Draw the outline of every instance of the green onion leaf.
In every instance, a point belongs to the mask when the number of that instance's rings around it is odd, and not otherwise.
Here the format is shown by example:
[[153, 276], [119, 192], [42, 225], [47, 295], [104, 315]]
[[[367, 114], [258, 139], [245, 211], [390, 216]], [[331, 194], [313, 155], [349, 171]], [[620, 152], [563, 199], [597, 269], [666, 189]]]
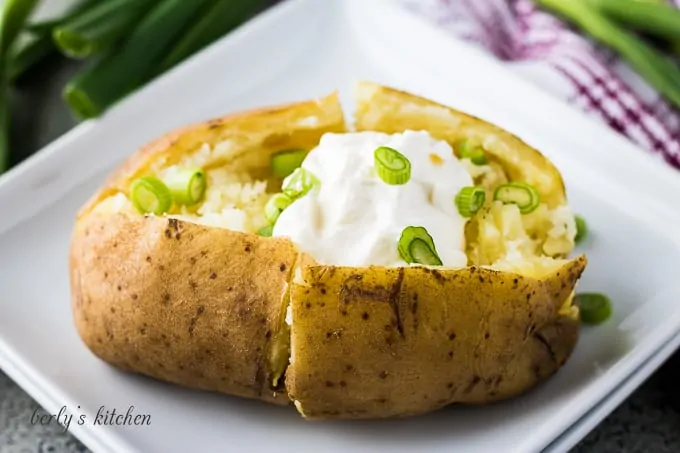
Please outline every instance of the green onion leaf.
[[204, 6], [209, 4], [209, 0], [154, 0], [152, 9], [146, 13], [121, 42], [114, 46], [78, 73], [63, 89], [63, 96], [76, 116], [81, 119], [97, 117], [114, 104], [152, 79], [154, 70], [161, 62], [169, 48], [195, 19]]
[[484, 204], [486, 198], [486, 194], [483, 188], [471, 186], [467, 186], [462, 188], [455, 197], [454, 201], [460, 215], [467, 218], [472, 217]]
[[537, 191], [529, 184], [521, 182], [512, 182], [499, 186], [494, 193], [494, 199], [502, 202], [505, 204], [516, 204], [523, 215], [534, 211], [540, 205], [540, 197]]
[[416, 226], [407, 226], [402, 232], [398, 244], [398, 250], [401, 257], [406, 263], [415, 263], [425, 265], [442, 265], [442, 262], [437, 253], [433, 239], [424, 227]]
[[257, 233], [259, 236], [266, 237], [271, 237], [273, 232], [273, 225], [268, 225], [259, 229]]
[[486, 156], [482, 147], [472, 145], [468, 139], [461, 144], [460, 149], [460, 154], [461, 158], [466, 159], [464, 158], [470, 159], [473, 164], [478, 165], [484, 165], [488, 162]]
[[605, 295], [598, 293], [583, 293], [575, 295], [576, 303], [579, 307], [581, 321], [586, 324], [600, 324], [607, 320], [612, 315], [612, 307], [610, 299]]
[[20, 34], [15, 42], [8, 51], [7, 76], [10, 83], [16, 80], [43, 59], [51, 53], [56, 50], [51, 38], [48, 34], [42, 36], [24, 32]]
[[294, 201], [286, 195], [282, 193], [279, 193], [274, 195], [270, 198], [265, 206], [265, 216], [270, 224], [274, 224], [277, 220], [280, 214]]
[[187, 28], [172, 46], [162, 63], [157, 69], [157, 73], [161, 74], [234, 29], [246, 21], [252, 16], [263, 8], [267, 4], [262, 0], [215, 0], [205, 8], [204, 12]]
[[283, 193], [293, 200], [305, 196], [313, 187], [320, 185], [320, 181], [314, 174], [303, 168], [299, 167], [283, 181]]
[[409, 181], [411, 174], [411, 165], [409, 160], [403, 155], [397, 151], [388, 147], [383, 146], [378, 148], [374, 152], [374, 163], [377, 174], [385, 183], [392, 185], [401, 185], [405, 184]]
[[[566, 19], [586, 33], [599, 43], [608, 47], [620, 56], [650, 85], [654, 88], [676, 107], [680, 107], [680, 67], [676, 64], [657, 48], [651, 45], [634, 33], [630, 26], [612, 19], [607, 15], [603, 14], [591, 0], [533, 0], [536, 4]], [[655, 25], [638, 15], [637, 21], [645, 21], [658, 32], [660, 30], [658, 21]], [[627, 4], [617, 2], [617, 7], [623, 12], [629, 8]], [[633, 12], [627, 15], [637, 14]]]
[[579, 215], [575, 215], [575, 220], [577, 232], [574, 240], [576, 244], [580, 243], [587, 237], [588, 231], [587, 223], [583, 217]]
[[109, 48], [132, 31], [136, 25], [155, 3], [149, 0], [108, 0], [90, 8], [81, 14], [58, 25], [52, 31], [53, 39], [59, 50], [67, 57], [83, 59]]
[[300, 167], [307, 154], [306, 150], [287, 150], [278, 152], [272, 155], [270, 165], [273, 176], [280, 178], [284, 178], [288, 176], [296, 169]]
[[135, 180], [132, 184], [130, 193], [132, 202], [139, 212], [143, 214], [152, 213], [156, 215], [160, 215], [167, 212], [170, 208], [172, 204], [172, 195], [169, 188], [159, 179], [153, 176], [147, 176]]
[[10, 116], [10, 112], [7, 71], [9, 66], [8, 61], [8, 54], [20, 32], [23, 28], [27, 19], [32, 13], [39, 0], [5, 0], [0, 6], [0, 175], [10, 166]]
[[178, 204], [190, 206], [199, 202], [203, 196], [205, 192], [207, 184], [205, 173], [200, 169], [192, 168], [179, 168], [169, 171], [164, 178], [164, 182], [171, 192], [174, 200]]
[[2, 63], [3, 71], [6, 66], [4, 59], [8, 50], [24, 27], [27, 20], [38, 4], [40, 0], [6, 0], [0, 4], [0, 52], [3, 59]]

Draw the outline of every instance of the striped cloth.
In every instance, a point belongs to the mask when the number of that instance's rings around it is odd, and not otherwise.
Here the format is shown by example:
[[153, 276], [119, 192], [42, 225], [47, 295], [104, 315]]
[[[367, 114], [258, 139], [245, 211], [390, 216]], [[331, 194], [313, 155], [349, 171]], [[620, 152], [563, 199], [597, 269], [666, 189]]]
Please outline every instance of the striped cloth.
[[556, 17], [539, 9], [529, 0], [403, 0], [407, 7], [460, 38], [482, 47], [504, 62], [510, 68], [557, 96], [573, 104], [635, 142], [643, 149], [680, 170], [680, 114], [666, 103], [658, 94], [625, 64], [609, 51], [576, 32]]

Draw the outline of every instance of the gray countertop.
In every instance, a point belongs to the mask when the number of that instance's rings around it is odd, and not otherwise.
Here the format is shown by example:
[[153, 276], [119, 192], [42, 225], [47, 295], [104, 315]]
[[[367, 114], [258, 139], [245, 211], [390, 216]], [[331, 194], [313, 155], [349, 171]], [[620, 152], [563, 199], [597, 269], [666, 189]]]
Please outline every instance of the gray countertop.
[[[680, 452], [680, 390], [677, 385], [680, 381], [680, 353], [673, 357], [635, 393], [572, 451], [579, 453], [662, 453]], [[13, 161], [17, 162], [56, 138], [76, 123], [60, 98], [60, 89], [79, 66], [54, 59], [44, 63], [18, 86], [12, 96], [13, 108], [12, 129]], [[55, 424], [44, 425], [30, 423], [31, 416], [39, 406], [35, 401], [12, 382], [7, 376], [0, 372], [0, 453], [63, 452], [67, 453], [88, 451], [82, 444]]]

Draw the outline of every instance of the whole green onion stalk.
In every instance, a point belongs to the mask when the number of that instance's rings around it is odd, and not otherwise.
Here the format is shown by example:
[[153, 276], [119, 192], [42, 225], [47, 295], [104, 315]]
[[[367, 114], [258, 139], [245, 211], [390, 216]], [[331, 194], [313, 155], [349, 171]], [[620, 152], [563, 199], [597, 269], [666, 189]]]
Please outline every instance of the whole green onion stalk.
[[52, 38], [52, 29], [70, 21], [83, 14], [94, 5], [100, 5], [112, 0], [83, 0], [76, 3], [59, 17], [34, 23], [28, 23], [9, 50], [8, 61], [8, 80], [12, 84], [38, 63], [48, 56], [54, 53], [57, 49]]
[[109, 48], [130, 32], [139, 21], [154, 4], [156, 0], [108, 0], [94, 6], [83, 13], [60, 24], [53, 29], [53, 39], [60, 51], [68, 57], [82, 59], [90, 56]]
[[210, 0], [160, 0], [149, 13], [144, 16], [141, 21], [124, 41], [109, 53], [104, 55], [70, 81], [64, 89], [63, 96], [77, 117], [84, 119], [97, 117], [113, 104], [151, 79], [156, 69], [165, 57], [169, 48], [187, 27], [196, 19], [197, 15]]
[[645, 32], [651, 35], [671, 41], [680, 39], [680, 10], [662, 0], [588, 0], [596, 9], [606, 16], [629, 28]]
[[9, 108], [7, 71], [8, 65], [7, 59], [8, 55], [8, 51], [29, 17], [37, 5], [39, 0], [5, 0], [1, 7], [0, 20], [0, 173], [4, 172], [9, 166]]
[[178, 41], [163, 61], [158, 70], [159, 75], [229, 32], [244, 22], [264, 7], [262, 0], [215, 0], [202, 12], [201, 16]]
[[632, 68], [652, 86], [675, 106], [680, 108], [680, 68], [672, 62], [661, 52], [633, 34], [620, 27], [616, 22], [600, 13], [588, 0], [534, 0], [538, 5], [556, 13], [579, 27], [599, 42], [611, 48], [630, 64]]

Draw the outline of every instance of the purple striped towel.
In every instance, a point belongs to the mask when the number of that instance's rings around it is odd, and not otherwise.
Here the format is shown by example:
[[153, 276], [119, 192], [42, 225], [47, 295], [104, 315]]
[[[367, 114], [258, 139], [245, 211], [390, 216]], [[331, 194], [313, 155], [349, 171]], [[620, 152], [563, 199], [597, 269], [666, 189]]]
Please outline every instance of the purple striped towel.
[[403, 0], [407, 7], [457, 36], [484, 48], [517, 72], [557, 96], [575, 105], [630, 139], [651, 154], [661, 158], [673, 167], [680, 169], [680, 114], [671, 107], [642, 79], [610, 52], [576, 32], [556, 17], [539, 9], [529, 0]]

